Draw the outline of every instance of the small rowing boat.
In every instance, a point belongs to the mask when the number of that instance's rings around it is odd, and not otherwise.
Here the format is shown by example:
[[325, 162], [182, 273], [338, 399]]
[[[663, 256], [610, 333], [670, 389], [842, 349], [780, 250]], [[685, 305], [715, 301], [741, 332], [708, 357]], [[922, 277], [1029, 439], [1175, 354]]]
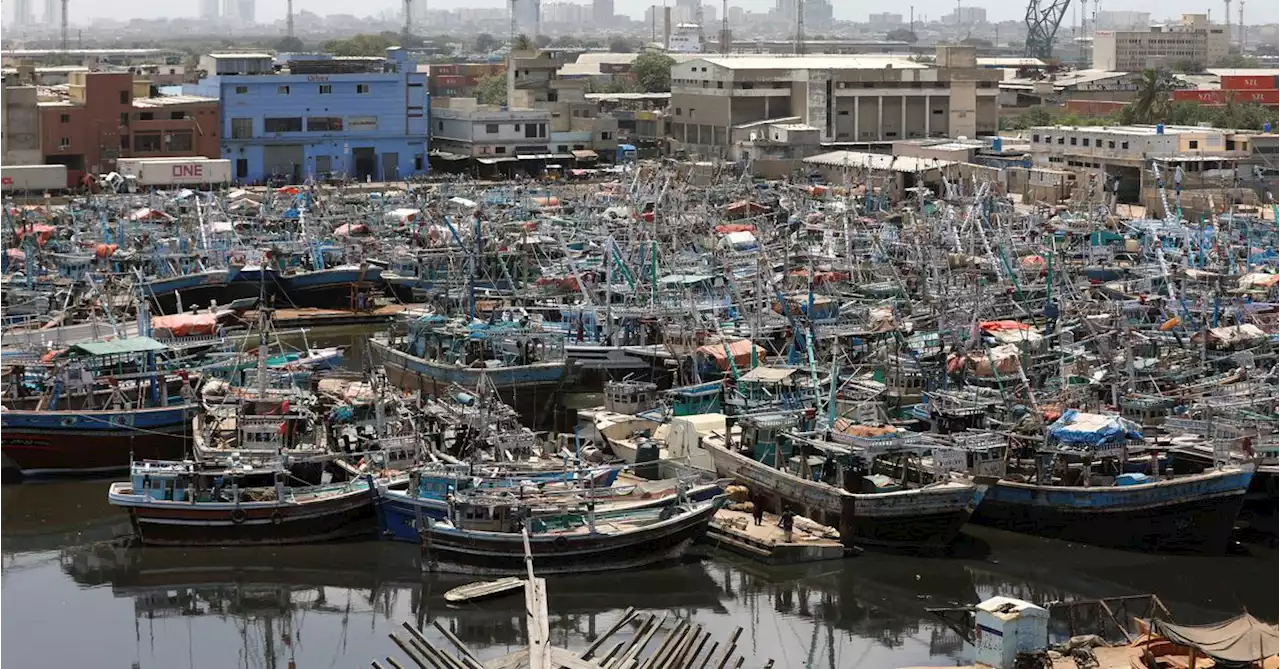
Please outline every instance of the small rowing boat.
[[472, 583], [454, 588], [445, 593], [445, 600], [450, 603], [461, 603], [493, 598], [514, 591], [522, 589], [526, 583], [524, 579], [513, 577], [508, 577], [496, 580]]

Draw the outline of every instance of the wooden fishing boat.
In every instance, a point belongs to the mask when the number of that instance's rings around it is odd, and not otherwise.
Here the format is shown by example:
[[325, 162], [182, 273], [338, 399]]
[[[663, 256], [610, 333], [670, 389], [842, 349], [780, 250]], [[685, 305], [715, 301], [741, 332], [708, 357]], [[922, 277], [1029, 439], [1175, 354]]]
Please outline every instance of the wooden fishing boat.
[[520, 578], [512, 577], [507, 577], [498, 580], [472, 583], [454, 588], [446, 592], [444, 596], [446, 602], [453, 604], [478, 601], [504, 595], [524, 588], [525, 580]]
[[519, 528], [526, 523], [531, 530], [528, 542], [538, 574], [599, 572], [644, 567], [678, 557], [694, 541], [704, 534], [723, 497], [701, 502], [680, 504], [659, 509], [645, 509], [603, 519], [596, 519], [590, 506], [583, 512], [526, 519], [523, 508], [503, 500], [492, 500], [478, 496], [457, 500], [451, 520], [427, 523], [421, 538], [425, 570], [434, 571], [479, 574], [520, 574], [526, 571], [524, 540]]
[[[728, 445], [722, 440], [703, 440], [717, 473], [749, 487], [754, 494], [775, 498], [799, 514], [840, 530], [842, 543], [851, 547], [936, 551], [949, 545], [983, 500], [988, 486], [963, 479], [947, 480], [923, 486], [889, 492], [853, 492], [860, 475], [868, 471], [863, 464], [846, 461], [853, 450], [833, 443], [826, 450], [834, 456], [828, 461], [840, 470], [830, 480], [840, 482], [840, 486], [767, 464], [770, 458], [790, 460], [785, 443], [780, 450], [777, 439], [783, 430], [794, 426], [795, 422], [780, 415], [743, 418], [743, 448]], [[808, 456], [801, 456], [799, 462], [808, 463]], [[818, 469], [826, 462], [819, 458]]]
[[274, 470], [275, 485], [267, 487], [241, 487], [242, 480], [264, 473], [234, 462], [227, 468], [205, 468], [192, 461], [140, 461], [131, 466], [131, 481], [110, 484], [108, 502], [127, 511], [137, 538], [146, 545], [214, 546], [291, 544], [332, 540], [372, 533], [374, 526], [374, 480], [366, 476], [340, 484], [295, 487], [286, 485], [287, 475], [281, 466]]

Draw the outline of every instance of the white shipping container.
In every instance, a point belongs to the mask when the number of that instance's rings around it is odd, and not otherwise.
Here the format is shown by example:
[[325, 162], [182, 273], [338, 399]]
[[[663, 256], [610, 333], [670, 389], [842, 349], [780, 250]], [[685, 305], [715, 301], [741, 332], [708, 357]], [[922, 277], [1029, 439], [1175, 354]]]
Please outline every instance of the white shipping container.
[[67, 167], [63, 165], [27, 165], [27, 166], [0, 167], [0, 189], [6, 192], [15, 191], [34, 191], [59, 190], [67, 188]]
[[231, 169], [229, 160], [192, 157], [187, 158], [135, 159], [117, 159], [117, 170], [122, 176], [134, 176], [140, 186], [158, 186], [212, 184], [230, 182]]

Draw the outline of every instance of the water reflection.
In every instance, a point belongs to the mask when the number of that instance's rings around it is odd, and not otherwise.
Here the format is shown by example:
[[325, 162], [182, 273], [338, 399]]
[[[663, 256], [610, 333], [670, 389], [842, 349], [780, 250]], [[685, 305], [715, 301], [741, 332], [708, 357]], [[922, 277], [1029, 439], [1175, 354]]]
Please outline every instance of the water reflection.
[[[488, 659], [502, 655], [525, 643], [525, 620], [521, 597], [458, 607], [446, 606], [442, 593], [472, 579], [422, 573], [415, 547], [389, 541], [298, 547], [212, 549], [138, 548], [105, 539], [128, 530], [125, 517], [106, 505], [103, 482], [68, 482], [3, 488], [4, 590], [3, 658], [16, 666], [59, 665], [161, 667], [319, 667], [360, 665], [394, 651], [387, 634], [407, 620], [437, 642], [436, 621]], [[658, 569], [549, 579], [552, 640], [561, 647], [584, 648], [629, 606], [701, 623], [719, 640], [744, 627], [740, 650], [755, 667], [772, 657], [780, 667], [817, 667], [946, 665], [969, 662], [972, 651], [960, 635], [927, 610], [938, 607], [964, 606], [998, 593], [1040, 602], [1157, 592], [1180, 621], [1199, 622], [1221, 619], [1245, 608], [1265, 619], [1276, 618], [1276, 553], [1230, 558], [1188, 558], [1099, 550], [975, 527], [951, 557], [922, 558], [871, 553], [845, 561], [776, 568], [715, 554]], [[82, 632], [77, 644], [64, 643], [51, 620]], [[625, 627], [619, 641], [635, 631]]]

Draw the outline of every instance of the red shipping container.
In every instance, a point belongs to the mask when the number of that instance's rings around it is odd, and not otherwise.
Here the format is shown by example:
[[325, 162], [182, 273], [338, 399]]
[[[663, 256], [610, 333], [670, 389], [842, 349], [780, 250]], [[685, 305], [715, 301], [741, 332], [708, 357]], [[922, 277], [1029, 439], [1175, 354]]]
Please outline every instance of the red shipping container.
[[1220, 78], [1220, 88], [1224, 90], [1239, 91], [1275, 90], [1280, 88], [1280, 76], [1276, 75], [1225, 75]]
[[1273, 90], [1240, 91], [1206, 90], [1195, 89], [1191, 90], [1180, 90], [1174, 91], [1172, 96], [1175, 101], [1184, 101], [1210, 105], [1223, 105], [1229, 95], [1236, 103], [1257, 103], [1267, 105], [1277, 105], [1280, 101], [1280, 91]]

